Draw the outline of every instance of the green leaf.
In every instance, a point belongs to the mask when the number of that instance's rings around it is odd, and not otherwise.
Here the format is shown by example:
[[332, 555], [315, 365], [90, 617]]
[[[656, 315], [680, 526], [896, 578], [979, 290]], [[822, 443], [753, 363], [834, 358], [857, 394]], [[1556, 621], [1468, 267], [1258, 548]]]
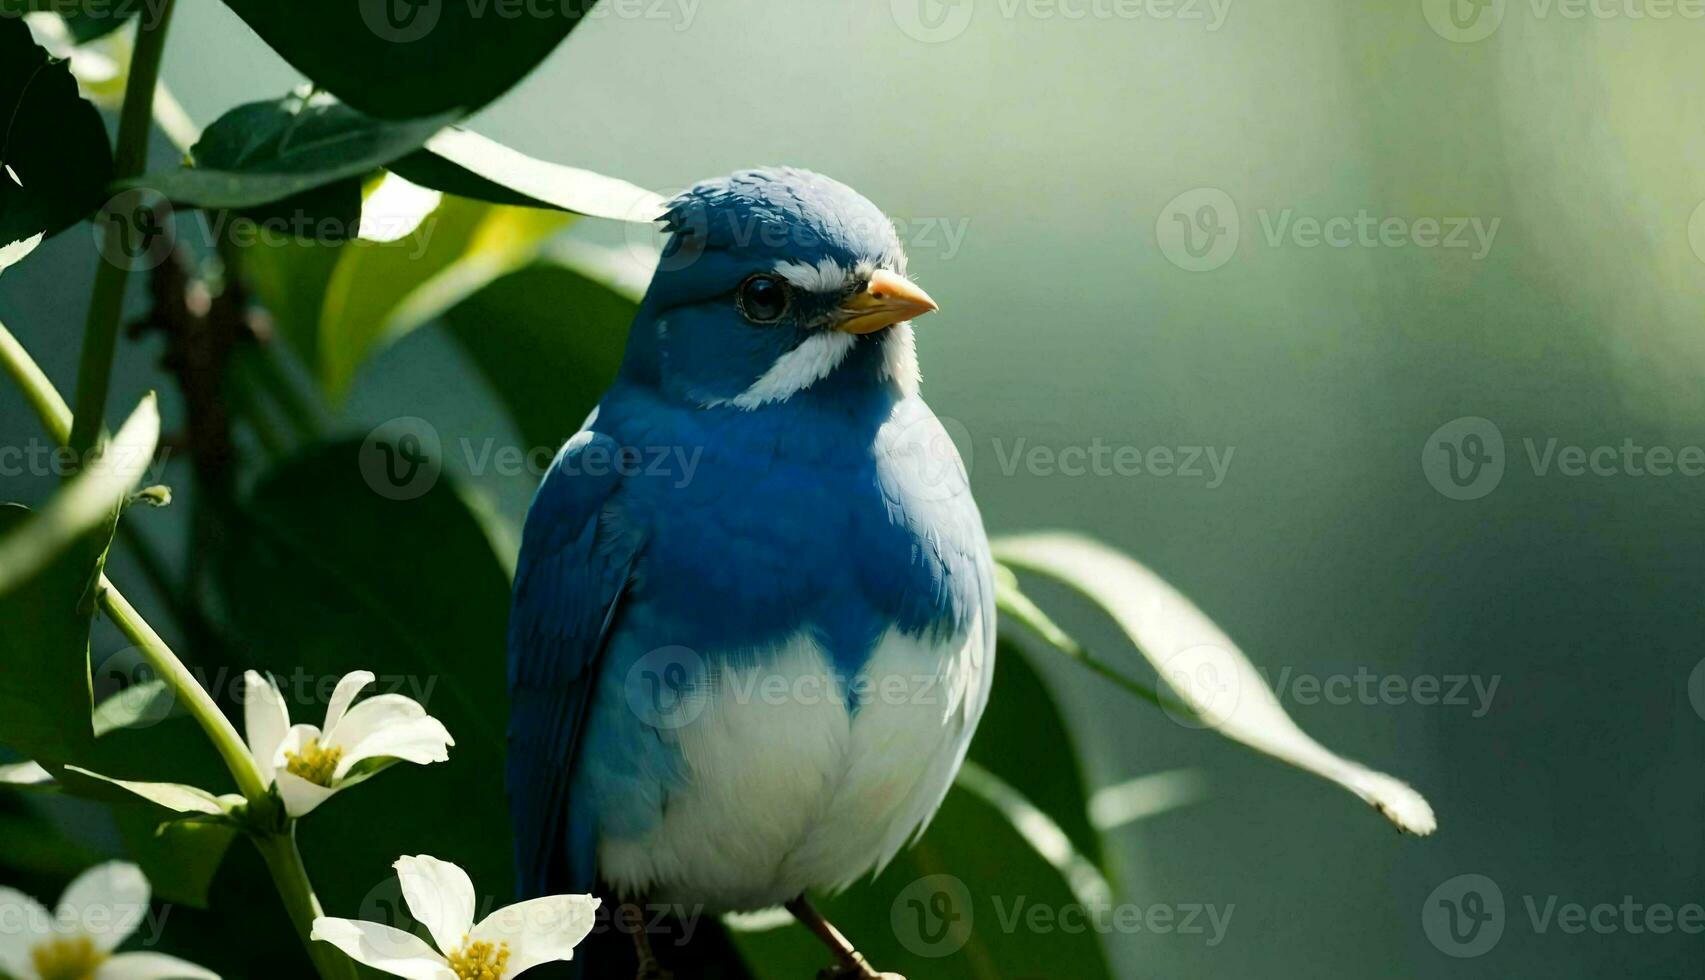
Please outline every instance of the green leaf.
[[45, 236], [40, 232], [30, 237], [4, 245], [0, 245], [0, 274], [11, 266], [16, 264], [33, 252]]
[[571, 218], [559, 213], [495, 206], [447, 197], [416, 234], [395, 242], [354, 242], [344, 248], [326, 284], [318, 326], [319, 376], [324, 389], [333, 400], [346, 396], [361, 365], [374, 354], [500, 276], [529, 261], [542, 241], [562, 228]]
[[662, 215], [665, 200], [655, 193], [616, 178], [527, 156], [501, 143], [459, 127], [450, 127], [433, 136], [422, 150], [393, 162], [390, 169], [416, 183], [465, 197], [496, 203], [560, 209], [585, 215], [637, 222], [652, 222]]
[[386, 118], [420, 117], [454, 110], [466, 114], [486, 104], [518, 82], [565, 38], [591, 6], [590, 2], [553, 3], [527, 8], [523, 15], [513, 6], [433, 0], [296, 0], [290, 4], [271, 0], [225, 0], [256, 33], [312, 82], [367, 112]]
[[230, 824], [191, 820], [160, 823], [155, 809], [137, 807], [114, 807], [114, 814], [127, 857], [142, 867], [158, 900], [207, 908], [209, 889], [239, 831]]
[[190, 152], [195, 164], [173, 171], [149, 174], [124, 182], [124, 186], [156, 190], [176, 203], [213, 208], [246, 208], [283, 201], [333, 183], [362, 176], [419, 147], [453, 116], [443, 115], [404, 121], [379, 120], [323, 94], [244, 104], [230, 110], [209, 126]]
[[992, 776], [1016, 788], [1062, 829], [1074, 848], [1099, 867], [1104, 861], [1101, 836], [1090, 823], [1088, 812], [1089, 794], [1075, 745], [1057, 703], [1020, 645], [1002, 637], [997, 650], [996, 673], [989, 701], [968, 756]]
[[1035, 534], [998, 539], [994, 544], [997, 557], [1012, 566], [1056, 579], [1095, 601], [1111, 616], [1190, 710], [1173, 716], [1182, 723], [1211, 728], [1250, 747], [1343, 786], [1381, 812], [1401, 830], [1420, 835], [1430, 834], [1437, 824], [1432, 809], [1419, 793], [1395, 778], [1333, 754], [1303, 732], [1285, 712], [1252, 663], [1205, 614], [1153, 572], [1132, 559], [1097, 542], [1072, 534]]
[[[370, 669], [380, 678], [369, 694], [390, 690], [420, 701], [455, 737], [448, 763], [429, 766], [398, 765], [335, 797], [299, 826], [300, 843], [310, 867], [340, 869], [319, 885], [327, 908], [358, 911], [374, 884], [394, 878], [390, 866], [398, 854], [429, 853], [464, 866], [485, 896], [509, 901], [512, 874], [502, 777], [507, 711], [504, 646], [509, 600], [508, 575], [482, 524], [449, 481], [430, 468], [400, 493], [371, 464], [374, 453], [357, 441], [316, 448], [265, 473], [245, 503], [243, 528], [228, 537], [217, 580], [234, 628], [252, 644], [254, 660], [279, 675], [294, 722], [322, 723], [325, 683], [355, 669]], [[380, 833], [349, 833], [350, 827], [384, 829]]]
[[[175, 783], [135, 781], [112, 778], [87, 769], [72, 765], [64, 767], [66, 772], [103, 785], [114, 787], [157, 806], [178, 813], [223, 816], [245, 801], [240, 795], [231, 794], [221, 797], [194, 786]], [[66, 779], [66, 789], [75, 792], [82, 787], [77, 779]]]
[[39, 764], [32, 761], [0, 764], [0, 787], [49, 791], [58, 791], [59, 787], [50, 772]]
[[[70, 548], [60, 552], [40, 571], [0, 597], [0, 678], [0, 742], [31, 758], [44, 762], [75, 758], [93, 743], [88, 651], [93, 606], [86, 599], [111, 539], [111, 526], [103, 525], [87, 530]], [[0, 536], [28, 527], [36, 518], [26, 508], [0, 504]]]
[[49, 237], [90, 215], [101, 204], [112, 176], [112, 156], [104, 125], [96, 109], [79, 96], [76, 82], [65, 63], [51, 63], [46, 53], [35, 44], [23, 20], [0, 16], [0, 117], [8, 121], [0, 136], [0, 243], [12, 243], [43, 233]]
[[91, 4], [85, 0], [49, 0], [51, 8], [58, 10], [74, 42], [80, 45], [97, 40], [127, 25], [144, 7], [144, 0], [114, 0], [108, 5]]
[[[1074, 980], [1096, 980], [1113, 976], [1095, 930], [1031, 929], [1024, 917], [1036, 907], [1055, 915], [1106, 895], [1075, 893], [1066, 877], [1037, 851], [1001, 809], [975, 793], [956, 786], [919, 844], [902, 854], [874, 881], [855, 885], [844, 894], [818, 902], [818, 906], [879, 969], [931, 980], [994, 980], [1015, 977], [1068, 977]], [[830, 962], [822, 946], [801, 927], [780, 923], [778, 928], [755, 932], [736, 929], [733, 935], [751, 972], [762, 980], [792, 980], [812, 976]]]
[[319, 321], [327, 284], [348, 244], [258, 237], [254, 242], [239, 242], [242, 273], [269, 314], [274, 328], [305, 365], [317, 366], [319, 362]]
[[93, 730], [97, 739], [116, 730], [152, 726], [169, 715], [176, 700], [175, 694], [163, 680], [152, 679], [128, 686], [108, 697], [95, 707], [92, 717]]
[[572, 253], [554, 249], [551, 257], [498, 279], [451, 309], [443, 321], [500, 397], [529, 447], [558, 446], [576, 430], [619, 370], [629, 326], [638, 308], [637, 299], [592, 261], [562, 262]]
[[117, 512], [152, 460], [161, 425], [153, 394], [145, 398], [115, 436], [38, 512], [34, 519], [0, 537], [0, 595], [17, 588], [94, 528], [104, 525], [111, 529]]
[[[147, 797], [154, 787], [176, 784], [198, 797], [203, 792], [195, 787], [230, 787], [230, 778], [202, 730], [185, 716], [170, 715], [147, 727], [118, 729], [98, 739], [77, 764], [89, 773], [102, 773], [99, 778], [62, 767], [60, 777], [68, 791], [106, 802], [119, 829], [126, 856], [141, 866], [162, 900], [204, 907], [207, 890], [232, 838], [229, 826], [208, 826], [203, 830], [186, 830], [176, 821], [162, 825], [162, 806], [181, 815], [176, 820], [223, 821], [225, 811], [241, 802], [240, 796], [228, 792], [214, 798], [222, 813], [205, 813], [204, 800], [183, 810], [171, 803]], [[167, 791], [164, 801], [175, 798]]]

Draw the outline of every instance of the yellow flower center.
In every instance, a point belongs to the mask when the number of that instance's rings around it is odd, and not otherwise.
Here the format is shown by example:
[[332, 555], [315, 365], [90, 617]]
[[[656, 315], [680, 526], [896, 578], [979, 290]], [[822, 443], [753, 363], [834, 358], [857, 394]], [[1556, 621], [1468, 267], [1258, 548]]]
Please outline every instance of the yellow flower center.
[[508, 943], [502, 943], [495, 946], [489, 942], [481, 941], [469, 943], [464, 936], [464, 944], [460, 950], [449, 953], [447, 957], [450, 967], [459, 980], [501, 980], [505, 975], [510, 954]]
[[36, 973], [42, 980], [92, 980], [98, 968], [109, 956], [97, 949], [89, 938], [85, 937], [57, 938], [36, 946], [31, 951], [32, 962]]
[[343, 753], [340, 747], [323, 747], [316, 738], [307, 742], [299, 752], [286, 752], [287, 770], [298, 777], [321, 786], [330, 787], [336, 767]]

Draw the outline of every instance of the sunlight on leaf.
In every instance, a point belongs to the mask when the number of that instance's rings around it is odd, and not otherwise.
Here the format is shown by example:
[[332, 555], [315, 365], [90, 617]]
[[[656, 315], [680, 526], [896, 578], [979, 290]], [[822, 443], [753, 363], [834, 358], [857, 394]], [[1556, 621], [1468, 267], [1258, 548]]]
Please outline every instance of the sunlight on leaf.
[[111, 695], [96, 706], [92, 714], [93, 731], [97, 738], [121, 729], [143, 727], [157, 723], [169, 715], [176, 701], [176, 695], [164, 681], [156, 678], [131, 685]]
[[0, 764], [0, 786], [15, 788], [46, 789], [56, 788], [52, 774], [38, 763], [31, 761]]
[[[489, 181], [553, 207], [585, 215], [634, 222], [651, 222], [661, 216], [665, 200], [659, 195], [622, 180], [590, 171], [536, 159], [474, 132], [451, 126], [433, 136], [425, 145], [431, 153], [478, 178]], [[454, 192], [457, 187], [442, 187]]]
[[415, 184], [395, 173], [387, 173], [366, 195], [362, 208], [358, 236], [361, 240], [384, 243], [398, 241], [413, 233], [442, 202], [441, 192]]
[[957, 785], [979, 797], [1001, 812], [1039, 855], [1062, 874], [1081, 903], [1091, 906], [1109, 903], [1113, 897], [1111, 885], [1096, 865], [1077, 851], [1061, 826], [1011, 786], [980, 765], [967, 761], [962, 766], [956, 780]]
[[234, 807], [245, 802], [240, 795], [233, 794], [218, 796], [197, 787], [172, 783], [135, 781], [112, 778], [78, 766], [66, 765], [66, 771], [81, 777], [121, 789], [157, 806], [177, 812], [217, 816], [225, 816]]
[[1185, 769], [1152, 773], [1097, 790], [1089, 800], [1089, 813], [1094, 826], [1101, 831], [1109, 831], [1202, 801], [1208, 796], [1207, 780], [1199, 770]]
[[488, 205], [457, 198], [448, 198], [424, 220], [417, 232], [393, 243], [354, 242], [343, 248], [327, 280], [317, 328], [318, 372], [324, 390], [336, 401], [347, 395], [361, 367], [374, 355], [492, 281], [529, 262], [541, 243], [573, 219], [563, 213]]
[[24, 239], [0, 246], [0, 273], [19, 262], [33, 251], [42, 241], [45, 234], [39, 232], [34, 235]]
[[147, 395], [106, 448], [27, 522], [0, 541], [0, 594], [6, 593], [39, 571], [81, 536], [104, 521], [110, 521], [152, 460], [161, 425], [154, 396]]
[[1376, 808], [1404, 832], [1429, 835], [1437, 827], [1433, 810], [1421, 795], [1398, 779], [1335, 755], [1308, 736], [1288, 716], [1253, 665], [1229, 638], [1190, 601], [1138, 562], [1099, 543], [1077, 535], [1045, 533], [1001, 538], [993, 543], [997, 557], [1013, 566], [1058, 580], [1098, 603], [1112, 616], [1167, 683], [1193, 710], [1179, 721], [1203, 725], [1276, 758], [1340, 784]]

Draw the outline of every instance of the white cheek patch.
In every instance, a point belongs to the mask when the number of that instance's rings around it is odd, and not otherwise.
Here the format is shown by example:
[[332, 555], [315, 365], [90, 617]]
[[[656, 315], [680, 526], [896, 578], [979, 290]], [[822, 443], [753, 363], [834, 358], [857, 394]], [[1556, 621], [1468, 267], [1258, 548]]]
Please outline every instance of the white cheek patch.
[[830, 258], [824, 258], [814, 265], [807, 263], [783, 261], [774, 266], [773, 272], [797, 288], [805, 291], [832, 293], [843, 289], [852, 281], [849, 271]]
[[881, 376], [896, 386], [904, 396], [910, 397], [917, 394], [920, 384], [921, 376], [916, 348], [915, 334], [909, 321], [891, 326], [885, 333], [883, 339]]
[[782, 401], [828, 376], [846, 357], [856, 342], [857, 336], [839, 331], [828, 331], [811, 335], [797, 347], [779, 357], [761, 377], [739, 395], [728, 399], [715, 399], [706, 404], [711, 407], [729, 405], [746, 410], [752, 410], [770, 402]]

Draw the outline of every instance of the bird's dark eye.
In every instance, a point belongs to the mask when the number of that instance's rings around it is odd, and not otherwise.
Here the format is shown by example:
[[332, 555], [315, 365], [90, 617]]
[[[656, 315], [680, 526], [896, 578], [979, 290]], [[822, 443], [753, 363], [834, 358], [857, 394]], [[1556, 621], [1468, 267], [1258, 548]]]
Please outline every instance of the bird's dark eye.
[[790, 287], [786, 282], [776, 277], [767, 275], [754, 275], [742, 282], [737, 293], [737, 301], [742, 314], [749, 320], [756, 323], [771, 323], [781, 318], [787, 310], [790, 302]]

